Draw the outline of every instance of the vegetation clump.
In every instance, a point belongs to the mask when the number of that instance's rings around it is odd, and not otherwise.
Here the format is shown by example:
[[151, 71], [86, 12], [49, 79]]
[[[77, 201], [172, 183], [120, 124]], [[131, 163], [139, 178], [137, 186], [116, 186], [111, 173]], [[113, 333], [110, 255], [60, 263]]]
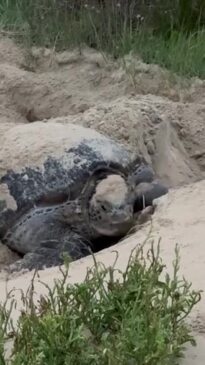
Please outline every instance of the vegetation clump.
[[0, 0], [0, 29], [7, 34], [30, 46], [34, 45], [53, 48], [57, 50], [64, 50], [73, 47], [81, 47], [85, 45], [110, 54], [115, 58], [123, 57], [132, 50], [147, 63], [156, 63], [178, 74], [190, 77], [196, 76], [205, 79], [205, 34], [204, 30], [205, 20], [205, 4], [204, 0], [111, 0], [32, 0]]
[[[32, 281], [29, 294], [22, 296], [24, 308], [15, 329], [10, 318], [13, 304], [7, 312], [4, 305], [1, 310], [0, 351], [0, 364], [19, 365], [91, 365], [128, 365], [171, 365], [178, 364], [179, 358], [183, 355], [184, 345], [190, 342], [194, 345], [194, 339], [191, 334], [191, 330], [185, 320], [200, 299], [200, 292], [191, 291], [191, 284], [178, 278], [179, 264], [179, 257], [178, 248], [176, 247], [176, 257], [173, 263], [173, 277], [164, 272], [165, 267], [160, 256], [160, 245], [155, 249], [153, 244], [145, 255], [143, 246], [138, 247], [136, 251], [131, 254], [126, 270], [122, 272], [115, 268], [117, 259], [113, 266], [107, 268], [94, 260], [94, 266], [88, 270], [84, 282], [75, 285], [67, 283], [69, 264], [65, 264], [65, 269], [61, 270], [63, 278], [56, 280], [53, 289], [47, 287], [48, 295], [41, 297], [38, 302], [34, 304], [34, 281]], [[5, 360], [3, 345], [10, 334], [14, 340], [13, 354], [9, 362]]]

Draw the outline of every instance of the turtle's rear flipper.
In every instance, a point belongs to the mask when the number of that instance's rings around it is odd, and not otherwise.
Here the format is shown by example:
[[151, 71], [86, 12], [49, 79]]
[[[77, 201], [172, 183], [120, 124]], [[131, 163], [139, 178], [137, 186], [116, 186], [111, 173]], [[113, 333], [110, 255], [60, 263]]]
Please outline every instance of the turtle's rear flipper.
[[154, 199], [156, 199], [168, 193], [168, 188], [163, 184], [157, 181], [154, 181], [150, 183], [143, 182], [136, 186], [135, 192], [136, 194], [134, 206], [134, 212], [137, 212], [142, 210], [148, 206], [152, 205]]
[[89, 245], [82, 241], [79, 235], [79, 238], [75, 240], [64, 239], [60, 242], [55, 240], [47, 241], [41, 241], [41, 247], [34, 251], [29, 253], [25, 254], [23, 258], [10, 265], [7, 270], [11, 273], [23, 270], [31, 270], [35, 269], [40, 270], [47, 268], [56, 266], [63, 265], [64, 261], [64, 255], [67, 255], [71, 262], [72, 261], [77, 260], [90, 254], [91, 252]]

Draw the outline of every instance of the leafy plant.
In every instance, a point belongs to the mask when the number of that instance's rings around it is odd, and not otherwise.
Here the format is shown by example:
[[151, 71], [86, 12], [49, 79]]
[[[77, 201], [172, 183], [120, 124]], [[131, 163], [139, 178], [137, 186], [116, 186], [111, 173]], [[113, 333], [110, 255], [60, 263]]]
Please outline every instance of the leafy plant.
[[[24, 310], [21, 315], [16, 329], [13, 328], [14, 348], [10, 365], [53, 365], [96, 364], [103, 365], [118, 364], [159, 365], [178, 364], [177, 359], [183, 355], [184, 345], [188, 342], [195, 343], [190, 330], [185, 320], [200, 299], [200, 292], [190, 291], [191, 285], [185, 280], [178, 279], [179, 261], [178, 247], [176, 247], [176, 258], [173, 264], [173, 277], [164, 272], [165, 267], [160, 256], [160, 245], [155, 250], [153, 242], [151, 248], [145, 254], [143, 246], [139, 246], [131, 255], [126, 270], [122, 272], [115, 268], [117, 259], [113, 266], [107, 268], [94, 260], [94, 266], [89, 270], [83, 283], [72, 285], [67, 283], [69, 264], [62, 271], [62, 279], [56, 280], [53, 289], [46, 286], [48, 294], [40, 298], [38, 303], [34, 304], [34, 282], [32, 282], [29, 294], [23, 296]], [[9, 316], [4, 316], [2, 323], [4, 341], [6, 337], [5, 329], [9, 324], [8, 319], [5, 326], [5, 320]], [[1, 347], [1, 355], [4, 362], [3, 352]]]

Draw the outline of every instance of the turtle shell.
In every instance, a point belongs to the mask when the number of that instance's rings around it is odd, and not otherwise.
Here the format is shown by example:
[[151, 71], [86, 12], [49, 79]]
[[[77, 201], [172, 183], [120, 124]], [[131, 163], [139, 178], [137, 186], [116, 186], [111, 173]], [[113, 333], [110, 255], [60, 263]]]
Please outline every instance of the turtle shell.
[[[31, 124], [19, 125], [11, 129], [6, 133], [0, 154], [1, 165], [0, 170], [0, 236], [4, 234], [6, 229], [20, 216], [33, 206], [40, 204], [52, 204], [58, 202], [62, 202], [69, 198], [74, 199], [79, 195], [86, 181], [92, 172], [99, 166], [114, 166], [118, 169], [126, 169], [132, 161], [133, 155], [122, 145], [92, 129], [72, 124], [63, 124], [55, 122], [36, 122]], [[141, 160], [139, 157], [138, 161], [139, 165]]]

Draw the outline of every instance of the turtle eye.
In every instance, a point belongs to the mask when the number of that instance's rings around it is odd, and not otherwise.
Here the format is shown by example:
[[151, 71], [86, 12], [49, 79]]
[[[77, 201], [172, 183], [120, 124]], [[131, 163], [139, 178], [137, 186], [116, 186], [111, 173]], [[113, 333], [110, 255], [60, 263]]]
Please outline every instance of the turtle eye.
[[105, 202], [104, 202], [100, 204], [101, 209], [105, 212], [108, 212], [110, 208], [109, 206], [110, 205]]
[[107, 211], [107, 209], [105, 205], [103, 204], [101, 204], [101, 208], [103, 211]]

